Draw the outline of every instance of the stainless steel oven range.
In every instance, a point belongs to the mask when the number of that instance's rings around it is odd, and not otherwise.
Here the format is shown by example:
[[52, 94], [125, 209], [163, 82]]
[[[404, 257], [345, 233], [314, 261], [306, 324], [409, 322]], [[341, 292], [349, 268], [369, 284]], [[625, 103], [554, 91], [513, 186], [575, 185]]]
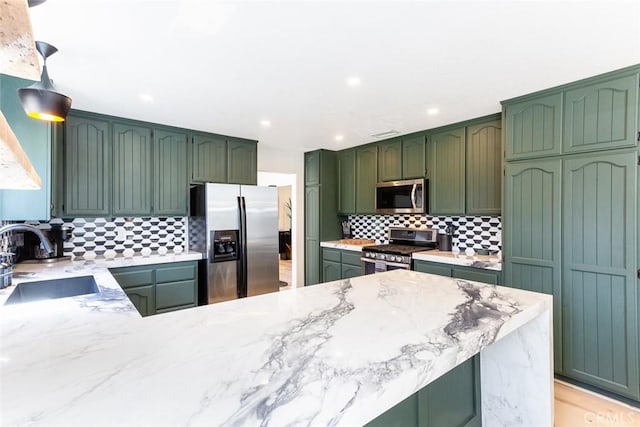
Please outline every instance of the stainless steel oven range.
[[415, 252], [435, 249], [436, 245], [437, 230], [429, 229], [422, 229], [395, 227], [390, 227], [388, 233], [390, 243], [386, 244], [366, 246], [362, 248], [362, 261], [364, 274], [372, 274], [397, 269], [405, 269], [410, 270], [412, 267], [412, 253]]

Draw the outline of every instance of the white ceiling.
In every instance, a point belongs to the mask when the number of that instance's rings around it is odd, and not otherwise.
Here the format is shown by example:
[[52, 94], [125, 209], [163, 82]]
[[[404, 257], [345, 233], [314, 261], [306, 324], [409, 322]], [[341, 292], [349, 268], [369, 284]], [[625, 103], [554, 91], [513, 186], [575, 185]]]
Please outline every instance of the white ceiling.
[[[74, 108], [260, 140], [261, 145], [306, 151], [320, 147], [337, 149], [374, 141], [370, 135], [393, 128], [402, 134], [497, 112], [502, 100], [640, 62], [640, 2], [636, 0], [562, 1], [435, 1], [409, 2], [315, 1], [295, 2], [180, 0], [51, 0], [30, 9], [35, 37], [55, 45], [60, 51], [48, 60], [49, 72], [59, 90], [72, 97]], [[352, 88], [345, 82], [349, 76], [359, 76], [361, 84]], [[152, 95], [153, 102], [140, 100], [140, 94]], [[429, 108], [438, 108], [439, 114], [427, 115]], [[260, 120], [270, 120], [270, 127], [261, 126]], [[337, 133], [345, 137], [340, 143], [334, 139]]]

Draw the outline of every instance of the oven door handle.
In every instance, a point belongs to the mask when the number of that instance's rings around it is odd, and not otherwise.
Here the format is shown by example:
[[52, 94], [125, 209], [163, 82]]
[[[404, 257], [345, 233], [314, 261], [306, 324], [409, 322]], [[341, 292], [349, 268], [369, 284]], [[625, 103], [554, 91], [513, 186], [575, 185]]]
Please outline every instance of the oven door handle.
[[404, 263], [400, 263], [381, 260], [371, 259], [366, 258], [362, 257], [360, 261], [371, 263], [382, 263], [388, 266], [397, 267], [406, 269], [410, 269], [412, 267], [409, 265]]

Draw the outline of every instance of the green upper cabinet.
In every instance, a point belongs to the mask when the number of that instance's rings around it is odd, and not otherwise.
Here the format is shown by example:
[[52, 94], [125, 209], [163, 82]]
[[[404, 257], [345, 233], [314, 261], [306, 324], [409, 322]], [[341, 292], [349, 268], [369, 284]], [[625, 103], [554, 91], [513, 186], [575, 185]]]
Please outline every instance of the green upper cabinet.
[[208, 182], [227, 183], [227, 143], [225, 138], [216, 136], [204, 134], [194, 134], [192, 146], [192, 181], [197, 182]]
[[424, 135], [416, 136], [402, 139], [402, 178], [404, 179], [419, 178], [426, 177], [426, 158], [425, 154], [426, 144]]
[[505, 158], [509, 160], [548, 156], [560, 154], [561, 150], [562, 122], [562, 92], [535, 97], [513, 102], [507, 100], [504, 104], [504, 114], [503, 121], [507, 140]]
[[638, 344], [638, 291], [636, 271], [636, 228], [638, 220], [637, 204], [637, 152], [634, 150], [609, 154], [597, 153], [565, 160], [563, 185], [564, 193], [563, 225], [564, 241], [563, 251], [564, 269], [562, 298], [564, 310], [564, 374], [633, 399], [640, 399]]
[[393, 181], [402, 179], [402, 141], [398, 139], [381, 142], [378, 147], [378, 181]]
[[378, 146], [378, 181], [391, 181], [414, 178], [421, 178], [426, 176], [426, 172], [425, 139], [424, 135], [401, 138], [397, 138], [380, 142]]
[[151, 183], [152, 179], [151, 129], [122, 123], [115, 123], [113, 127], [113, 200], [112, 213], [117, 216], [130, 215], [151, 215], [152, 191]]
[[553, 314], [554, 330], [554, 366], [557, 371], [562, 371], [562, 321], [561, 298], [561, 206], [562, 162], [559, 158], [549, 160], [531, 160], [526, 162], [510, 163], [506, 164], [503, 222], [504, 285], [553, 295], [554, 310]]
[[63, 183], [64, 187], [63, 196], [63, 215], [68, 217], [105, 216], [110, 215], [111, 169], [111, 147], [110, 126], [108, 121], [81, 117], [70, 114], [65, 121], [64, 130], [64, 160]]
[[162, 216], [177, 215], [186, 215], [188, 208], [187, 155], [187, 134], [155, 129], [153, 135], [153, 214]]
[[227, 182], [236, 184], [257, 185], [257, 143], [254, 141], [243, 141], [229, 140], [227, 149], [228, 157], [228, 171]]
[[448, 130], [433, 134], [430, 138], [430, 178], [430, 214], [435, 215], [461, 215], [465, 213], [465, 127]]
[[466, 132], [466, 214], [484, 215], [501, 214], [501, 179], [502, 175], [501, 160], [501, 120], [496, 120], [488, 123], [468, 126]]
[[337, 162], [338, 160], [339, 188], [338, 212], [342, 214], [352, 214], [356, 213], [356, 172], [355, 149], [349, 149], [338, 153]]
[[50, 216], [52, 185], [51, 177], [52, 173], [52, 139], [51, 124], [28, 117], [23, 110], [16, 92], [18, 88], [30, 86], [32, 81], [4, 75], [0, 75], [0, 109], [41, 180], [41, 188], [37, 190], [0, 190], [0, 220], [48, 220]]
[[565, 92], [564, 115], [564, 127], [563, 150], [567, 153], [591, 150], [598, 150], [625, 147], [631, 147], [637, 145], [638, 133], [638, 93], [639, 83], [637, 71], [632, 74], [575, 88]]
[[373, 145], [367, 145], [356, 149], [356, 211], [363, 214], [375, 212], [375, 195], [376, 185], [378, 181], [377, 172], [377, 146]]
[[316, 185], [320, 184], [320, 151], [311, 152], [305, 153], [304, 160], [304, 167], [305, 185]]

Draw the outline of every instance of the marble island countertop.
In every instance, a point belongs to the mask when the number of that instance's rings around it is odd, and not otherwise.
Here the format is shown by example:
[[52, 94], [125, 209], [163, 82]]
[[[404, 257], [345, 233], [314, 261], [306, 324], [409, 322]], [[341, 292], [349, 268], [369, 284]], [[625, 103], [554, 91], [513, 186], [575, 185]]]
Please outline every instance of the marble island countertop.
[[34, 321], [29, 313], [0, 308], [1, 425], [45, 425], [50, 426], [97, 425], [224, 425], [237, 426], [326, 425], [355, 426], [368, 422], [479, 351], [497, 341], [506, 341], [515, 331], [550, 311], [551, 296], [409, 271], [393, 271], [142, 318], [122, 316], [83, 327], [84, 318], [67, 318], [59, 323], [57, 311], [39, 314]]

